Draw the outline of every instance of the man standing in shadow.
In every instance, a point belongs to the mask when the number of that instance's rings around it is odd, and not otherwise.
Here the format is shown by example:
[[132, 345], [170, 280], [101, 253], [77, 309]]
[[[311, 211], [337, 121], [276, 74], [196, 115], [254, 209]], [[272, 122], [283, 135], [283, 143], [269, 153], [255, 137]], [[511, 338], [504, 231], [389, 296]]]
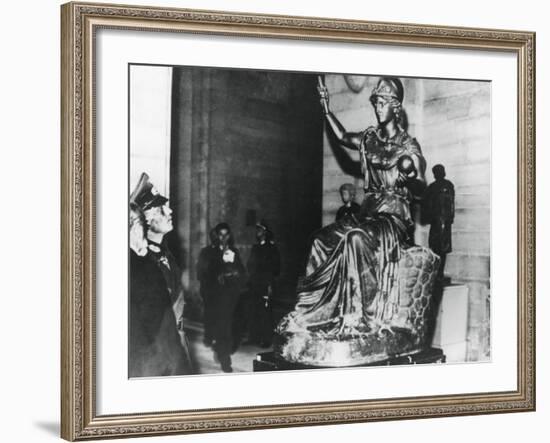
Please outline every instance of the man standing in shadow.
[[281, 263], [280, 254], [274, 239], [274, 235], [265, 222], [261, 222], [256, 225], [256, 235], [257, 243], [253, 245], [247, 265], [249, 276], [249, 288], [251, 299], [249, 323], [250, 327], [248, 344], [256, 344], [264, 348], [271, 346], [273, 333], [272, 301], [276, 279], [280, 273]]
[[232, 233], [228, 223], [222, 222], [215, 227], [216, 241], [214, 251], [206, 275], [213, 284], [212, 289], [212, 301], [211, 305], [213, 326], [212, 335], [212, 345], [223, 372], [233, 372], [232, 366], [231, 355], [234, 343], [233, 330], [233, 323], [234, 313], [245, 279], [245, 269], [242, 263], [238, 249], [234, 246]]
[[214, 325], [214, 310], [216, 291], [216, 280], [211, 276], [210, 270], [216, 258], [218, 249], [216, 232], [213, 228], [209, 233], [210, 244], [201, 249], [198, 260], [197, 267], [197, 276], [200, 283], [200, 294], [203, 301], [203, 313], [204, 333], [203, 344], [208, 347], [212, 346]]

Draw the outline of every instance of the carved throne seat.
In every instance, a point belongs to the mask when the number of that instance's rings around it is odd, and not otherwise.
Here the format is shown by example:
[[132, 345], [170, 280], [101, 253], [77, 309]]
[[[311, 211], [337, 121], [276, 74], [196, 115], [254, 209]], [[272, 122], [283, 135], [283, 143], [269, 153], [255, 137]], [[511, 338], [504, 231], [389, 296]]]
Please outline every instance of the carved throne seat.
[[[290, 362], [323, 367], [353, 366], [372, 363], [394, 357], [413, 354], [425, 349], [427, 336], [428, 318], [433, 292], [433, 287], [439, 264], [439, 257], [428, 248], [415, 246], [402, 250], [398, 265], [394, 295], [390, 295], [391, 314], [377, 319], [362, 316], [350, 327], [332, 334], [308, 328], [308, 325], [300, 321], [299, 311], [294, 311], [283, 318], [275, 330], [274, 350], [281, 357]], [[383, 300], [377, 295], [373, 301], [374, 309], [383, 302], [388, 305], [388, 300]]]

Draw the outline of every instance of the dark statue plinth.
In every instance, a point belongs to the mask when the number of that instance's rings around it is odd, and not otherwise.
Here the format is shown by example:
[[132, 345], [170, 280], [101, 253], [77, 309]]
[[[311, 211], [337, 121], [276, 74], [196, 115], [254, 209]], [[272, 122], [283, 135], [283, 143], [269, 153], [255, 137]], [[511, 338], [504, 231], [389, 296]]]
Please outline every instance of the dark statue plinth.
[[[446, 358], [441, 349], [435, 348], [427, 348], [419, 352], [402, 356], [397, 356], [363, 365], [353, 366], [352, 367], [388, 366], [410, 364], [422, 364], [445, 363]], [[276, 352], [259, 353], [253, 363], [253, 371], [258, 372], [296, 370], [321, 369], [322, 367], [290, 362], [281, 358]]]
[[438, 256], [426, 248], [415, 246], [403, 251], [398, 263], [397, 280], [393, 296], [385, 297], [381, 294], [377, 295], [371, 305], [375, 311], [378, 306], [391, 306], [391, 313], [385, 317], [375, 318], [365, 318], [357, 308], [359, 315], [350, 314], [346, 320], [346, 327], [330, 333], [318, 331], [301, 321], [300, 311], [293, 311], [280, 322], [275, 331], [274, 351], [281, 359], [290, 363], [315, 367], [342, 367], [368, 365], [424, 351], [427, 346], [427, 320], [432, 294], [432, 290], [439, 263]]

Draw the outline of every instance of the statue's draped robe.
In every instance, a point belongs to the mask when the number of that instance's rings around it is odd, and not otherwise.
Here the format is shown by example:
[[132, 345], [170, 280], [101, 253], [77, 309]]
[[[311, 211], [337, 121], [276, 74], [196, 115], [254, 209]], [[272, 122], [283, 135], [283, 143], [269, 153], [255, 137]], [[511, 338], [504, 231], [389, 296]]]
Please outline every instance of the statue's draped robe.
[[397, 184], [399, 173], [397, 165], [399, 158], [406, 155], [423, 160], [419, 144], [404, 131], [400, 131], [391, 139], [383, 141], [372, 127], [363, 132], [359, 151], [365, 180], [365, 197], [358, 217], [347, 217], [323, 228], [314, 235], [307, 262], [305, 274], [298, 284], [298, 304], [291, 316], [296, 325], [321, 334], [351, 334], [363, 332], [375, 326], [383, 327], [391, 321], [399, 304], [399, 292], [397, 282], [397, 264], [408, 241], [408, 233], [412, 223], [410, 208], [411, 195], [408, 189]]

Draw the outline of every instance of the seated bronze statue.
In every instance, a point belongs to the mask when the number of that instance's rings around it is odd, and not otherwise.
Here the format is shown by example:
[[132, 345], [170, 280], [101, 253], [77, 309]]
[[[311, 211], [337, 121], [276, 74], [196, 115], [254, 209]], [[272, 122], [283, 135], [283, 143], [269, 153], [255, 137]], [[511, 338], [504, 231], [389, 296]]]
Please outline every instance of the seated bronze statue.
[[297, 303], [294, 310], [282, 319], [275, 331], [275, 351], [284, 359], [292, 362], [316, 366], [349, 366], [366, 364], [419, 351], [426, 346], [428, 312], [434, 280], [438, 270], [439, 258], [429, 249], [413, 245], [411, 238], [413, 226], [410, 207], [411, 199], [425, 188], [425, 161], [418, 142], [408, 134], [402, 123], [403, 84], [396, 78], [381, 78], [369, 98], [376, 114], [378, 125], [357, 133], [347, 131], [329, 109], [329, 94], [320, 77], [318, 87], [327, 124], [340, 146], [359, 151], [365, 190], [365, 197], [358, 215], [349, 215], [323, 228], [314, 235], [304, 274], [298, 284]]

